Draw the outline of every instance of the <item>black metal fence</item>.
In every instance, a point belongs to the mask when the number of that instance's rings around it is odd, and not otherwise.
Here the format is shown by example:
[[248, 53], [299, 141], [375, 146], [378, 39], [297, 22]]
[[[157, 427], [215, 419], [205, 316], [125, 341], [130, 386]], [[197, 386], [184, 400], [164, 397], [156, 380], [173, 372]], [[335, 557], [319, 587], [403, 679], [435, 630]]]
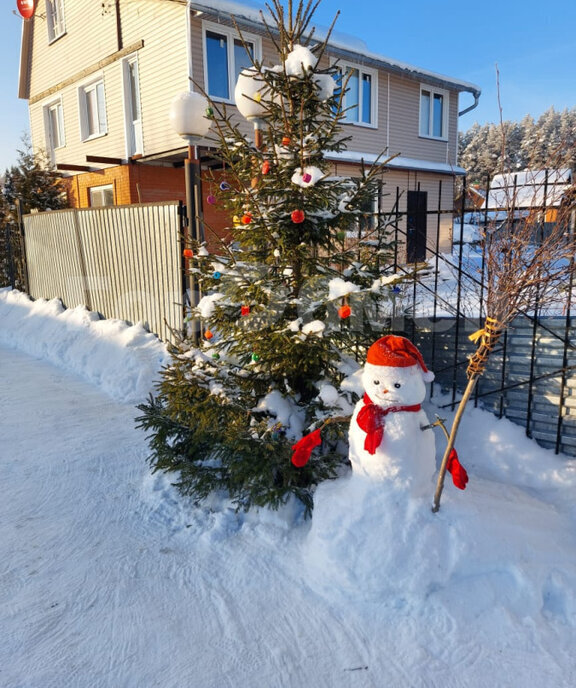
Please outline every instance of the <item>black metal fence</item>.
[[[467, 213], [464, 192], [462, 206], [453, 216], [454, 242], [450, 254], [439, 252], [440, 217], [447, 211], [440, 208], [427, 212], [426, 265], [417, 270], [414, 265], [395, 261], [394, 269], [405, 276], [400, 302], [392, 314], [390, 329], [411, 339], [422, 351], [428, 366], [435, 372], [437, 381], [448, 399], [440, 405], [454, 409], [467, 382], [466, 371], [469, 356], [477, 349], [468, 336], [483, 327], [485, 316], [486, 278], [482, 236], [484, 227], [497, 227], [493, 220], [512, 216], [517, 221], [536, 211], [542, 214], [541, 237], [551, 225], [547, 220], [546, 194], [538, 206], [491, 207], [475, 213]], [[487, 369], [476, 385], [474, 403], [522, 425], [528, 436], [556, 452], [576, 456], [576, 319], [572, 312], [573, 279], [569, 278], [561, 301], [552, 310], [548, 304], [541, 304], [532, 312], [518, 315], [490, 357]], [[401, 222], [408, 214], [397, 207], [391, 224], [398, 247], [408, 240], [409, 221]], [[468, 225], [466, 221], [471, 215], [476, 224]], [[574, 232], [573, 221], [569, 231]]]

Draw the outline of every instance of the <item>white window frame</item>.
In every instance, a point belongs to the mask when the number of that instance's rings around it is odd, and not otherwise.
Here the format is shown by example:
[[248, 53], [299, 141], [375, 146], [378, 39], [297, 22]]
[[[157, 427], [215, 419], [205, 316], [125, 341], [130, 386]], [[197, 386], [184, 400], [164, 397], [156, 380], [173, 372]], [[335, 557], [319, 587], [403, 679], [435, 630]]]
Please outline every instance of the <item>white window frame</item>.
[[[335, 66], [340, 70], [342, 77], [342, 83], [344, 85], [348, 71], [353, 70], [358, 71], [359, 78], [358, 79], [359, 86], [358, 101], [358, 120], [350, 119], [350, 112], [349, 108], [351, 104], [347, 101], [348, 93], [345, 93], [342, 100], [342, 108], [345, 112], [345, 117], [343, 121], [346, 124], [352, 124], [356, 126], [371, 128], [377, 128], [378, 124], [378, 71], [374, 69], [366, 67], [357, 63], [338, 61]], [[370, 122], [363, 121], [364, 116], [363, 105], [363, 76], [369, 76], [371, 81]]]
[[[89, 187], [88, 191], [90, 203], [90, 207], [109, 207], [115, 205], [114, 188], [114, 184], [106, 184], [97, 186]], [[105, 195], [107, 191], [112, 191], [112, 204], [103, 203], [93, 204], [94, 196], [101, 195], [103, 200]]]
[[[214, 101], [234, 104], [234, 92], [236, 84], [235, 75], [236, 72], [234, 54], [234, 40], [240, 40], [243, 38], [245, 42], [254, 44], [254, 59], [260, 62], [262, 53], [261, 38], [256, 35], [248, 33], [243, 33], [241, 38], [239, 33], [231, 27], [220, 24], [204, 21], [202, 24], [202, 37], [204, 72], [204, 79], [205, 89], [208, 94]], [[219, 34], [227, 38], [228, 85], [229, 98], [220, 97], [209, 93], [207, 42], [206, 33], [208, 32]]]
[[[122, 62], [123, 84], [124, 111], [125, 127], [126, 155], [127, 158], [137, 154], [143, 154], [142, 109], [141, 97], [139, 79], [139, 68], [138, 55], [134, 54], [125, 58]], [[136, 73], [137, 81], [136, 85], [137, 93], [132, 95], [131, 87], [130, 68], [132, 64], [136, 64]], [[132, 100], [133, 96], [137, 98], [139, 111], [139, 120], [134, 120], [133, 115]]]
[[[47, 103], [43, 107], [43, 113], [44, 117], [46, 146], [50, 157], [53, 162], [55, 158], [55, 151], [66, 146], [65, 139], [64, 120], [62, 98], [59, 97]], [[56, 123], [57, 130], [55, 132], [53, 124]], [[55, 113], [55, 118], [52, 117], [52, 113]]]
[[48, 34], [49, 43], [55, 41], [64, 35], [66, 31], [64, 9], [64, 0], [46, 0], [46, 15]]
[[[78, 89], [78, 96], [80, 120], [81, 141], [87, 141], [107, 135], [107, 124], [106, 101], [104, 82], [103, 76], [81, 85]], [[90, 121], [89, 114], [92, 114], [92, 119], [95, 123], [95, 130], [90, 133]], [[95, 107], [90, 108], [89, 98], [93, 93], [95, 97]]]
[[[419, 99], [419, 137], [445, 141], [448, 141], [449, 115], [449, 91], [426, 84], [420, 84]], [[435, 96], [442, 96], [442, 130], [440, 135], [435, 135], [434, 107], [432, 106]], [[428, 113], [427, 121], [423, 121], [424, 114], [423, 109], [423, 98], [424, 92], [428, 93], [430, 98], [430, 105]]]

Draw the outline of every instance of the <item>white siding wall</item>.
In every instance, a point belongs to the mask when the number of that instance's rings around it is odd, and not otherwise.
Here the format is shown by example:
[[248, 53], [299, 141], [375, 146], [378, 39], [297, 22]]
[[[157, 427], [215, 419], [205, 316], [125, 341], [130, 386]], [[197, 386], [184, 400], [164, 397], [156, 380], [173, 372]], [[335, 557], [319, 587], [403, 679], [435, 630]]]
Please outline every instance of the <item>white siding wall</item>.
[[[55, 150], [55, 163], [86, 164], [86, 155], [94, 155], [124, 158], [126, 153], [122, 54], [118, 51], [116, 19], [113, 9], [103, 13], [101, 3], [90, 0], [76, 0], [66, 3], [66, 35], [49, 45], [42, 21], [35, 18], [32, 49], [33, 66], [30, 87], [30, 111], [32, 140], [35, 148], [47, 148], [43, 106], [58, 97], [62, 98], [66, 147]], [[144, 141], [144, 154], [181, 147], [183, 142], [170, 128], [168, 117], [170, 103], [174, 95], [188, 88], [185, 5], [157, 0], [139, 0], [121, 3], [122, 47], [125, 52], [130, 46], [142, 46], [137, 52], [138, 56]], [[81, 138], [78, 87], [98, 77], [104, 80], [106, 99], [107, 135], [83, 142]], [[100, 67], [101, 61], [108, 62]]]
[[123, 27], [125, 44], [130, 44], [142, 38], [145, 44], [139, 55], [139, 69], [144, 147], [144, 155], [180, 148], [184, 145], [183, 140], [172, 131], [169, 120], [169, 111], [171, 102], [176, 95], [189, 89], [186, 20], [186, 5], [156, 0], [139, 0], [126, 5], [131, 9], [123, 14]]

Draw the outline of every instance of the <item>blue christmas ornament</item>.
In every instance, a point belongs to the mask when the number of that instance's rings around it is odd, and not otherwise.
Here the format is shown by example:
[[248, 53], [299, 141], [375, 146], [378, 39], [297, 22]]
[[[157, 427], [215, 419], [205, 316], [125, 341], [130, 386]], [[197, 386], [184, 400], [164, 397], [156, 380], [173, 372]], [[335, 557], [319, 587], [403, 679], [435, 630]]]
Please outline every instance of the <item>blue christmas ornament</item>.
[[231, 188], [229, 183], [225, 181], [222, 181], [219, 186], [220, 190], [223, 191], [227, 191]]
[[221, 272], [217, 271], [216, 270], [213, 274], [213, 278], [217, 280], [221, 278]]

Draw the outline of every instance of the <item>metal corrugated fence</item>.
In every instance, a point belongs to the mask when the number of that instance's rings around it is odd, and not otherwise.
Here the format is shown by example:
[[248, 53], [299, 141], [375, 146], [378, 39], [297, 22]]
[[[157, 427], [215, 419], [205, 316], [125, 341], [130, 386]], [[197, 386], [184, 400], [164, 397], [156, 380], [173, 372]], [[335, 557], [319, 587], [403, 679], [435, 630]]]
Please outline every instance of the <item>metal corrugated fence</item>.
[[[543, 446], [576, 457], [576, 352], [572, 344], [576, 339], [576, 318], [542, 317], [535, 320], [522, 316], [518, 316], [491, 356], [485, 374], [478, 379], [475, 397], [477, 403], [501, 417], [505, 417], [525, 427], [527, 435], [535, 439]], [[455, 318], [441, 318], [434, 324], [419, 322], [412, 330], [412, 338], [420, 349], [428, 365], [436, 373], [436, 382], [457, 401], [457, 391], [465, 388], [468, 357], [476, 348], [467, 336], [475, 329], [473, 321], [461, 320], [458, 328]]]
[[30, 294], [34, 298], [60, 298], [67, 307], [83, 305], [107, 318], [116, 318], [135, 323], [143, 323], [165, 341], [173, 340], [173, 331], [181, 332], [183, 325], [183, 294], [181, 260], [181, 216], [179, 203], [161, 203], [88, 209], [56, 211], [24, 216], [24, 223]]

